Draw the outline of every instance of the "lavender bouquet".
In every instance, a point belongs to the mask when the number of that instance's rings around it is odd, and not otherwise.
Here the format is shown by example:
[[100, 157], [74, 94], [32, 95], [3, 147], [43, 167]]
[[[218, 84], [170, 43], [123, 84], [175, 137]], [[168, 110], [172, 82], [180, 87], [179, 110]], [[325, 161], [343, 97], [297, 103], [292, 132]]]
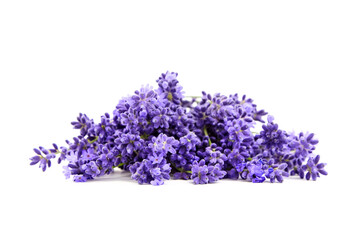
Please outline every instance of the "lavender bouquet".
[[[67, 147], [59, 147], [55, 144], [49, 149], [42, 147], [33, 150], [37, 154], [30, 158], [32, 166], [37, 164], [44, 171], [51, 166], [51, 160], [58, 156], [58, 163], [66, 162], [63, 172], [66, 178], [72, 177], [75, 182], [84, 182], [113, 172], [116, 167], [130, 172], [131, 178], [142, 184], [161, 185], [172, 176], [175, 179], [191, 179], [196, 184], [212, 183], [224, 178], [248, 180], [259, 184], [267, 179], [271, 182], [283, 182], [283, 178], [292, 175], [297, 175], [301, 178], [316, 180], [321, 175], [328, 175], [324, 168], [326, 164], [319, 162], [321, 156], [312, 154], [318, 141], [312, 133], [290, 133], [279, 129], [272, 116], [268, 115], [266, 124], [262, 118], [268, 114], [263, 110], [258, 110], [252, 99], [241, 97], [236, 94], [227, 97], [218, 93], [213, 95], [203, 92], [201, 97], [185, 97], [177, 79], [178, 73], [168, 72], [161, 75], [157, 81], [158, 88], [154, 89], [149, 86], [142, 87], [131, 96], [122, 98], [116, 106], [112, 117], [107, 112], [102, 116], [100, 123], [96, 123], [86, 115], [81, 113], [72, 124], [74, 128], [80, 130], [80, 134], [71, 141], [66, 140]], [[257, 133], [255, 129], [258, 122], [262, 124], [262, 130]]]

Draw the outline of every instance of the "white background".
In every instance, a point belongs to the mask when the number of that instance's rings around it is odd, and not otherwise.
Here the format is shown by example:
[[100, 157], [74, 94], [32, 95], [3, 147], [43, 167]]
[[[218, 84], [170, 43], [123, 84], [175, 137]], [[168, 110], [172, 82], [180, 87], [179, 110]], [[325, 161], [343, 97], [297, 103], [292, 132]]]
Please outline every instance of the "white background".
[[[360, 41], [359, 1], [203, 1], [66, 1], [26, 1], [0, 1], [0, 42], [1, 170], [0, 239], [268, 239], [359, 239], [359, 122], [359, 91]], [[199, 95], [201, 91], [245, 94], [254, 99], [260, 109], [264, 109], [273, 115], [282, 129], [314, 132], [320, 141], [317, 152], [327, 165], [328, 175], [315, 182], [288, 178], [283, 184], [254, 184], [242, 181], [225, 180], [204, 186], [195, 186], [189, 181], [168, 181], [162, 187], [142, 186], [131, 180], [128, 173], [117, 172], [109, 177], [78, 184], [64, 179], [61, 166], [55, 165], [43, 174], [39, 168], [29, 166], [33, 146], [50, 147], [53, 142], [63, 145], [65, 140], [77, 135], [70, 124], [81, 111], [98, 121], [103, 113], [112, 111], [120, 98], [131, 93], [143, 84], [155, 84], [155, 80], [165, 70], [176, 71], [187, 95]]]

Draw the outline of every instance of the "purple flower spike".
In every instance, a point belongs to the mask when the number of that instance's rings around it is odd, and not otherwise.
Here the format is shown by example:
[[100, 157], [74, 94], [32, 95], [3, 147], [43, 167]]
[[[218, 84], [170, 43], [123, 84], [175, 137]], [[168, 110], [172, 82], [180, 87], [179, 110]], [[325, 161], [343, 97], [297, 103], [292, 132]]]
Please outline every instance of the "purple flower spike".
[[246, 167], [248, 172], [246, 176], [246, 179], [253, 182], [254, 183], [261, 183], [265, 181], [265, 172], [263, 169], [263, 165], [262, 161], [251, 161], [253, 162], [249, 162]]
[[192, 167], [192, 174], [191, 179], [193, 179], [194, 183], [197, 184], [206, 184], [209, 182], [209, 178], [207, 175], [209, 171], [208, 172], [208, 168], [205, 164], [205, 160], [201, 160], [199, 163], [195, 162], [194, 163]]
[[158, 127], [165, 128], [169, 128], [169, 121], [170, 117], [167, 114], [168, 109], [164, 108], [160, 111], [161, 110], [155, 110], [153, 113], [155, 116], [152, 120], [155, 129], [160, 128]]
[[285, 171], [287, 164], [285, 163], [283, 163], [279, 165], [276, 164], [271, 167], [268, 169], [267, 170], [265, 176], [270, 179], [270, 182], [273, 183], [277, 180], [279, 182], [283, 182], [283, 177], [289, 177], [289, 173]]
[[157, 81], [159, 88], [158, 90], [160, 101], [167, 101], [178, 105], [183, 97], [183, 93], [182, 88], [183, 87], [178, 84], [179, 83], [177, 79], [178, 74], [173, 72], [167, 72], [163, 74], [162, 74]]
[[282, 150], [283, 146], [287, 143], [286, 135], [282, 130], [278, 129], [278, 125], [273, 123], [274, 118], [270, 116], [269, 117], [270, 122], [266, 125], [262, 125], [263, 131], [260, 132], [260, 136], [259, 136], [263, 141], [262, 140], [262, 144], [263, 146], [264, 144], [267, 149], [279, 148], [278, 149]]
[[75, 175], [73, 179], [75, 182], [86, 182], [88, 180], [85, 176], [81, 175]]
[[82, 165], [82, 169], [85, 173], [93, 178], [94, 178], [100, 175], [101, 171], [100, 172], [99, 168], [94, 161], [92, 161], [86, 164]]
[[315, 181], [316, 181], [316, 179], [320, 177], [320, 174], [325, 175], [329, 174], [323, 169], [326, 165], [325, 163], [319, 163], [320, 157], [318, 154], [315, 158], [310, 157], [307, 162], [307, 164], [302, 166], [300, 171], [303, 172], [300, 174], [301, 178], [304, 178], [304, 175], [306, 171], [306, 175], [305, 176], [306, 180], [310, 180], [310, 178]]

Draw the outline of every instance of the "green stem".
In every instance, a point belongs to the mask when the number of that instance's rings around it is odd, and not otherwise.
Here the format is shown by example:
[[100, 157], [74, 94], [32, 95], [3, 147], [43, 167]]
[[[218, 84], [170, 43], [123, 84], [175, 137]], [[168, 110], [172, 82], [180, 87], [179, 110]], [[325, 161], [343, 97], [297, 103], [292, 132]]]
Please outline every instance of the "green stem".
[[178, 168], [174, 165], [176, 164], [174, 164], [171, 162], [170, 161], [171, 166], [177, 170], [181, 172], [183, 172], [183, 169], [182, 168]]
[[89, 138], [88, 141], [90, 144], [91, 144], [97, 141], [99, 137], [97, 135], [94, 140], [90, 141], [89, 142]]
[[210, 136], [209, 135], [206, 127], [204, 127], [204, 133], [207, 137], [208, 135], [209, 146], [211, 146], [212, 142], [211, 143]]
[[190, 173], [191, 175], [192, 171], [184, 171], [184, 169], [182, 168], [178, 168], [174, 165], [176, 164], [174, 164], [171, 162], [170, 161], [171, 166], [180, 172]]
[[124, 163], [122, 163], [118, 164], [120, 165], [114, 166], [111, 168], [116, 168], [120, 167], [124, 165]]

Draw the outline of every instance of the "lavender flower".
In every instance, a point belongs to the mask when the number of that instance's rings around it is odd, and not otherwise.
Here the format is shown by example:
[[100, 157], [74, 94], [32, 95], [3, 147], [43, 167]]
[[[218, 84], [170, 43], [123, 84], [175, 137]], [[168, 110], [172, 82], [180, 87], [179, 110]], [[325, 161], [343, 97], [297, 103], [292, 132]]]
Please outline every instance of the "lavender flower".
[[82, 169], [85, 173], [93, 178], [94, 178], [100, 175], [101, 172], [100, 172], [99, 168], [94, 161], [90, 161], [89, 163], [82, 165]]
[[114, 127], [112, 123], [111, 122], [110, 116], [107, 112], [105, 115], [101, 117], [101, 122], [98, 124], [93, 128], [94, 134], [95, 135], [99, 137], [101, 141], [105, 141], [107, 137], [112, 135], [114, 132]]
[[81, 175], [75, 175], [73, 178], [74, 181], [77, 182], [86, 182], [88, 180], [85, 176]]
[[164, 108], [160, 110], [155, 110], [152, 114], [156, 117], [152, 118], [153, 125], [154, 123], [154, 128], [156, 129], [160, 127], [163, 128], [169, 128], [169, 123], [170, 117], [166, 114], [168, 113], [168, 109], [166, 108]]
[[162, 101], [167, 101], [171, 102], [175, 104], [180, 104], [181, 100], [183, 97], [182, 87], [177, 83], [179, 83], [177, 79], [178, 74], [173, 72], [166, 72], [161, 75], [157, 81], [159, 87], [158, 90], [159, 96]]
[[214, 144], [211, 146], [206, 148], [206, 150], [204, 156], [204, 160], [206, 160], [206, 162], [214, 165], [218, 163], [219, 164], [222, 166], [224, 165], [224, 162], [228, 160], [225, 154], [224, 154], [220, 151], [215, 149], [214, 146], [216, 144]]
[[64, 162], [63, 171], [66, 178], [73, 176], [74, 182], [85, 182], [113, 172], [119, 168], [123, 171], [130, 171], [132, 179], [141, 184], [163, 185], [167, 179], [192, 179], [195, 184], [207, 184], [226, 178], [236, 180], [240, 178], [256, 183], [267, 181], [280, 182], [290, 175], [297, 175], [301, 178], [316, 180], [321, 175], [327, 175], [324, 163], [319, 163], [320, 156], [314, 157], [315, 146], [319, 143], [312, 133], [289, 134], [278, 127], [272, 116], [268, 115], [267, 124], [262, 125], [262, 131], [257, 134], [252, 133], [256, 126], [268, 112], [259, 109], [252, 99], [236, 94], [226, 96], [219, 93], [211, 94], [202, 91], [200, 96], [186, 97], [177, 78], [179, 74], [172, 72], [165, 72], [158, 78], [156, 89], [148, 85], [142, 87], [131, 96], [122, 98], [117, 104], [112, 116], [106, 112], [101, 118], [100, 122], [96, 123], [85, 114], [80, 113], [76, 120], [70, 124], [80, 132], [71, 140], [65, 140], [67, 145], [59, 147], [55, 144], [49, 150], [42, 147], [34, 149], [36, 155], [30, 158], [30, 165], [38, 165], [44, 171], [51, 166], [51, 161], [58, 154], [58, 163]]
[[[310, 178], [315, 181], [319, 176], [320, 178], [320, 174], [325, 175], [329, 174], [324, 170], [324, 167], [327, 165], [323, 163], [319, 163], [320, 157], [318, 154], [315, 158], [310, 157], [307, 162], [307, 164], [302, 166], [300, 171], [304, 172], [307, 171], [306, 175], [305, 176], [306, 180], [310, 180]], [[301, 174], [302, 178], [305, 175]]]
[[222, 178], [226, 175], [226, 171], [222, 171], [221, 168], [220, 164], [212, 165], [209, 166], [205, 165], [205, 160], [201, 160], [199, 163], [195, 161], [192, 167], [192, 173], [191, 177], [193, 180], [195, 184], [204, 184], [211, 183], [217, 181]]
[[135, 95], [132, 96], [130, 101], [131, 107], [137, 110], [142, 110], [149, 111], [154, 108], [154, 106], [156, 103], [156, 93], [151, 89], [153, 88], [149, 86], [145, 86], [141, 88], [140, 91], [135, 91]]
[[86, 114], [83, 114], [81, 112], [77, 118], [77, 121], [71, 122], [75, 129], [80, 129], [81, 132], [80, 132], [82, 136], [84, 136], [88, 133], [89, 129], [91, 129], [92, 128], [94, 123], [93, 120], [89, 119]]
[[129, 133], [125, 133], [120, 136], [120, 137], [115, 139], [115, 143], [118, 144], [118, 148], [122, 153], [123, 155], [127, 154], [131, 154], [135, 151], [139, 150], [142, 147], [143, 143], [143, 142], [139, 135], [137, 135]]
[[305, 157], [312, 153], [315, 149], [315, 145], [320, 141], [313, 139], [314, 135], [313, 133], [309, 133], [305, 134], [301, 132], [297, 138], [297, 136], [293, 136], [293, 138], [289, 145], [292, 150], [295, 150], [295, 156], [298, 157], [300, 156]]
[[207, 176], [209, 171], [207, 166], [205, 164], [205, 160], [201, 160], [199, 163], [195, 162], [194, 163], [192, 167], [192, 174], [191, 179], [193, 179], [194, 183], [197, 184], [207, 184], [209, 181], [209, 177]]
[[209, 166], [208, 169], [208, 173], [209, 183], [212, 183], [218, 181], [218, 180], [223, 178], [226, 174], [226, 171], [223, 171], [221, 165], [217, 163], [213, 166]]
[[260, 183], [265, 181], [265, 172], [263, 169], [263, 163], [260, 159], [259, 161], [254, 160], [250, 162], [248, 162], [244, 167], [244, 163], [240, 165], [242, 169], [241, 170], [241, 174], [240, 176], [244, 179], [246, 179], [253, 182], [254, 183]]
[[71, 174], [70, 168], [67, 166], [63, 166], [63, 170], [64, 168], [63, 173], [64, 174], [66, 179], [69, 179]]
[[249, 129], [249, 126], [246, 122], [241, 119], [237, 120], [235, 120], [227, 122], [225, 129], [228, 131], [230, 140], [239, 141], [241, 142], [242, 140], [251, 136], [251, 133]]
[[183, 154], [186, 152], [197, 149], [196, 148], [196, 146], [200, 145], [201, 141], [200, 140], [196, 135], [194, 132], [190, 132], [185, 136], [181, 137], [179, 141], [180, 143], [180, 153]]
[[94, 160], [97, 156], [94, 149], [92, 148], [87, 149], [82, 151], [81, 159], [85, 161], [89, 161]]
[[74, 163], [78, 161], [77, 153], [76, 155], [74, 152], [75, 151], [69, 151], [68, 155], [66, 155], [66, 160], [70, 162], [70, 163]]
[[171, 169], [170, 164], [166, 163], [166, 159], [161, 159], [159, 155], [158, 157], [159, 161], [160, 162], [150, 161], [146, 159], [141, 162], [142, 163], [136, 162], [135, 164], [130, 167], [130, 171], [132, 174], [132, 178], [137, 181], [141, 184], [146, 183], [150, 183], [153, 185], [161, 185], [165, 182], [163, 181], [170, 179], [170, 175]]
[[156, 152], [162, 152], [166, 154], [168, 152], [175, 154], [175, 147], [177, 147], [179, 143], [179, 141], [174, 139], [174, 137], [169, 137], [166, 135], [162, 133], [156, 138], [154, 137], [153, 136], [152, 141], [149, 146]]
[[[34, 165], [38, 163], [39, 163], [39, 167], [44, 171], [45, 171], [47, 167], [51, 167], [51, 159], [55, 158], [56, 156], [55, 154], [46, 149], [42, 147], [39, 147], [39, 149], [36, 149], [35, 147], [34, 151], [37, 155], [33, 157], [30, 158], [31, 162], [30, 165]], [[45, 156], [42, 155], [44, 154]]]
[[290, 174], [285, 171], [284, 171], [287, 166], [287, 164], [285, 163], [281, 163], [283, 164], [273, 166], [268, 169], [267, 170], [265, 176], [270, 179], [270, 182], [274, 183], [276, 179], [279, 182], [283, 182], [283, 176], [288, 177], [289, 175]]
[[272, 116], [268, 116], [268, 124], [262, 126], [263, 130], [263, 131], [260, 132], [260, 137], [263, 141], [262, 143], [266, 148], [270, 149], [274, 147], [281, 149], [287, 142], [285, 133], [281, 130], [278, 129], [278, 125], [273, 123], [273, 118]]

